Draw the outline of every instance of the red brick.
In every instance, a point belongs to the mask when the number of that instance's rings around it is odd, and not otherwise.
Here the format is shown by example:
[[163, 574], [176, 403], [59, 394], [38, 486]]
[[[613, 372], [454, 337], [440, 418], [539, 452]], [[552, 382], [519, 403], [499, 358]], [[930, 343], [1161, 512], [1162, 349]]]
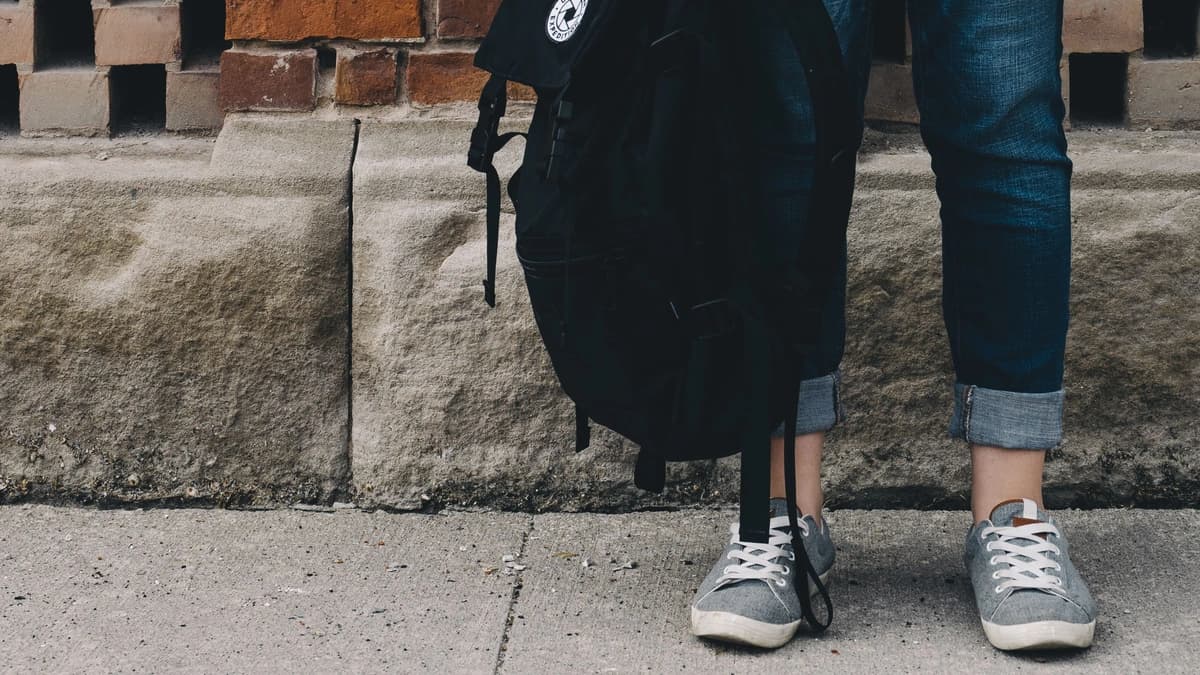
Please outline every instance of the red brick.
[[0, 64], [32, 64], [34, 60], [34, 12], [32, 6], [0, 5]]
[[[407, 91], [412, 102], [427, 105], [464, 101], [477, 101], [481, 90], [489, 77], [488, 73], [473, 67], [473, 54], [466, 52], [410, 52], [407, 76]], [[511, 100], [532, 100], [536, 97], [532, 89], [523, 85], [510, 84], [508, 91]]]
[[912, 75], [911, 66], [907, 65], [886, 63], [876, 63], [872, 68], [865, 106], [865, 118], [873, 120], [910, 123], [920, 122], [912, 84]]
[[366, 51], [349, 49], [338, 49], [336, 75], [335, 100], [339, 103], [354, 105], [383, 105], [396, 103], [398, 95], [399, 69], [396, 49], [390, 48], [380, 48]]
[[176, 5], [114, 5], [95, 9], [95, 53], [97, 65], [122, 65], [172, 63], [182, 59], [181, 40], [180, 7]]
[[1063, 38], [1064, 51], [1068, 53], [1129, 53], [1143, 49], [1144, 34], [1142, 0], [1065, 0]]
[[317, 55], [316, 49], [280, 50], [243, 50], [235, 49], [224, 52], [221, 59], [220, 98], [222, 110], [305, 111], [312, 110], [316, 103]]
[[371, 40], [391, 40], [422, 38], [422, 22], [420, 0], [226, 0], [226, 37], [230, 39], [284, 41], [296, 41], [311, 37], [345, 38]]
[[479, 38], [485, 35], [500, 4], [500, 0], [438, 0], [438, 23], [437, 28], [438, 36], [442, 38]]

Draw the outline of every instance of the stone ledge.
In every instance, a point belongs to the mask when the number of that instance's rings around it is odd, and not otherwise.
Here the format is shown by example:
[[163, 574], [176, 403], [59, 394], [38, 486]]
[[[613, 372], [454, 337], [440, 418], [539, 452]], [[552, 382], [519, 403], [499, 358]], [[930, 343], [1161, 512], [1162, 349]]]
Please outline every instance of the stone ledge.
[[[95, 502], [193, 501], [221, 504], [271, 504], [330, 500], [344, 494], [348, 481], [347, 295], [348, 179], [354, 134], [353, 123], [257, 124], [236, 118], [217, 142], [163, 143], [175, 154], [149, 158], [119, 142], [56, 144], [73, 154], [0, 157], [0, 252], [0, 410], [0, 502], [29, 498]], [[197, 148], [215, 149], [212, 163]]]
[[[359, 503], [414, 508], [431, 501], [516, 509], [621, 509], [690, 502], [730, 502], [736, 493], [736, 461], [675, 466], [665, 498], [640, 494], [632, 485], [633, 447], [608, 432], [597, 433], [591, 451], [571, 453], [572, 409], [560, 393], [531, 320], [519, 268], [512, 254], [511, 215], [503, 223], [497, 309], [489, 311], [478, 296], [483, 264], [483, 180], [461, 162], [469, 123], [365, 123], [355, 172], [354, 295], [354, 486]], [[1077, 171], [1074, 322], [1070, 340], [1067, 441], [1048, 463], [1048, 492], [1056, 504], [1194, 504], [1200, 440], [1194, 403], [1200, 396], [1195, 374], [1182, 364], [1197, 362], [1192, 336], [1200, 329], [1200, 301], [1188, 280], [1188, 260], [1200, 259], [1200, 164], [1194, 135], [1073, 135]], [[939, 314], [939, 227], [928, 157], [917, 148], [903, 145], [864, 156], [851, 234], [852, 261], [845, 391], [851, 418], [831, 438], [826, 469], [831, 503], [866, 507], [960, 505], [966, 500], [967, 450], [944, 436], [950, 408], [949, 360]], [[510, 172], [518, 150], [500, 158]]]
[[[24, 499], [276, 504], [354, 498], [364, 506], [415, 508], [436, 504], [470, 504], [509, 509], [615, 509], [733, 501], [737, 461], [679, 465], [666, 497], [642, 495], [631, 484], [632, 446], [599, 429], [591, 452], [571, 454], [571, 409], [560, 395], [530, 320], [510, 234], [502, 244], [500, 308], [488, 311], [481, 301], [483, 180], [462, 163], [469, 122], [440, 120], [364, 123], [354, 172], [353, 393], [347, 387], [348, 208], [354, 123], [238, 114], [218, 140], [14, 140], [0, 145], [0, 290], [0, 405], [8, 414], [0, 425], [0, 501]], [[1189, 264], [1200, 257], [1200, 137], [1194, 134], [1072, 134], [1077, 173], [1074, 325], [1070, 339], [1067, 442], [1048, 464], [1048, 493], [1057, 505], [1197, 505], [1197, 351], [1200, 310]], [[957, 505], [965, 500], [965, 449], [943, 437], [949, 409], [948, 366], [937, 304], [937, 209], [926, 157], [912, 137], [872, 133], [864, 156], [851, 245], [853, 260], [846, 390], [851, 419], [831, 439], [827, 472], [831, 504], [875, 507]], [[350, 395], [353, 399], [353, 454], [346, 447]], [[503, 174], [513, 170], [517, 148], [501, 156]]]

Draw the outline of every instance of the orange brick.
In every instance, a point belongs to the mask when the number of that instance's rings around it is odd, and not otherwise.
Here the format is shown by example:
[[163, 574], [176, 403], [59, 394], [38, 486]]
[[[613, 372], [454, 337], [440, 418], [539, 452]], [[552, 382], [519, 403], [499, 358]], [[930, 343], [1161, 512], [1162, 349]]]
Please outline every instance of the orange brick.
[[422, 37], [422, 24], [420, 0], [226, 0], [226, 38], [231, 39], [251, 39], [277, 41], [296, 41], [311, 37], [345, 38], [371, 40], [413, 39]]
[[15, 5], [0, 5], [0, 64], [32, 64], [34, 60], [34, 12], [32, 6], [22, 7]]
[[[429, 105], [462, 101], [477, 101], [481, 91], [489, 76], [487, 72], [477, 69], [473, 65], [473, 54], [466, 52], [446, 52], [428, 53], [416, 52], [410, 53], [407, 75], [407, 90], [411, 101], [418, 104]], [[509, 99], [524, 101], [534, 100], [537, 94], [527, 86], [512, 83], [508, 89]]]
[[381, 105], [395, 103], [398, 96], [398, 66], [397, 51], [392, 48], [381, 48], [367, 51], [348, 49], [338, 49], [336, 76], [335, 100], [339, 103], [354, 105]]
[[500, 4], [500, 0], [438, 0], [438, 36], [442, 38], [479, 38], [485, 35]]
[[316, 107], [317, 54], [315, 49], [277, 50], [244, 50], [234, 49], [222, 53], [220, 80], [220, 101], [223, 110], [306, 111]]
[[420, 38], [423, 34], [422, 25], [421, 4], [419, 0], [335, 0], [335, 9], [334, 16], [336, 37], [370, 40], [383, 40]]
[[422, 53], [410, 53], [407, 75], [407, 90], [410, 98], [414, 103], [429, 104], [477, 100], [480, 92], [488, 78], [488, 74], [473, 67], [473, 54], [464, 52]]
[[1064, 11], [1063, 44], [1065, 53], [1129, 53], [1143, 49], [1144, 35], [1142, 0], [1065, 0]]
[[173, 63], [182, 59], [181, 41], [180, 7], [176, 5], [116, 5], [95, 9], [95, 55], [97, 65], [121, 65]]

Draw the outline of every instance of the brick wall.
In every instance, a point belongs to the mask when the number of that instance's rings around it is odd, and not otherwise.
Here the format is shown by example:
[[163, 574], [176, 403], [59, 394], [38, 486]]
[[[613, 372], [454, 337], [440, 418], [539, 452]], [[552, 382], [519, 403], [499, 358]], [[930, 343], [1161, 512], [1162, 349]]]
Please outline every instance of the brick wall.
[[[0, 129], [94, 133], [149, 126], [174, 130], [219, 127], [222, 110], [300, 112], [332, 108], [368, 115], [406, 106], [418, 108], [473, 101], [486, 76], [471, 67], [472, 54], [500, 0], [27, 0], [0, 0]], [[1200, 57], [1196, 56], [1199, 0], [1066, 0], [1062, 75], [1072, 123], [1136, 128], [1200, 128]], [[867, 110], [871, 120], [910, 123], [918, 120], [911, 89], [911, 50], [901, 0], [876, 0], [875, 62]]]
[[18, 128], [27, 133], [55, 133], [102, 134], [125, 130], [174, 130], [209, 129], [220, 125], [222, 112], [217, 104], [220, 53], [228, 46], [223, 37], [224, 0], [0, 0], [0, 133]]
[[[223, 104], [230, 110], [311, 110], [329, 100], [334, 105], [411, 105], [421, 107], [474, 99], [485, 77], [471, 67], [471, 55], [500, 0], [331, 0], [229, 0], [228, 36], [239, 43], [224, 59]], [[1063, 92], [1074, 124], [1143, 127], [1200, 127], [1200, 63], [1196, 51], [1199, 0], [1067, 0], [1064, 31]], [[875, 121], [918, 122], [911, 86], [911, 53], [902, 0], [876, 0], [876, 55], [867, 113]], [[332, 80], [332, 86], [321, 87], [322, 78]]]

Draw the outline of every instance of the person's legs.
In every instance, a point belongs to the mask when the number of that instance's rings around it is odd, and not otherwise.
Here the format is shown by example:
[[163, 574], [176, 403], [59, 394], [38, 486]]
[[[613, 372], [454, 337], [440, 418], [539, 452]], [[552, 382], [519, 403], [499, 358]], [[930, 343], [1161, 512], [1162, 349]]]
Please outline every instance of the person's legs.
[[[823, 431], [797, 436], [795, 445], [796, 459], [795, 477], [797, 494], [797, 507], [801, 513], [813, 516], [816, 522], [821, 523], [824, 496], [821, 478], [821, 467], [825, 434]], [[771, 489], [772, 498], [786, 498], [786, 492], [784, 467], [784, 438], [772, 438], [771, 453], [772, 470]]]
[[1070, 182], [1072, 166], [1066, 154], [1059, 69], [1062, 2], [1027, 3], [1022, 0], [911, 0], [909, 5], [914, 43], [914, 83], [921, 114], [921, 133], [932, 156], [942, 208], [944, 317], [957, 377], [951, 433], [975, 446], [1046, 451], [1061, 440], [1063, 361], [1067, 326], [1070, 267]]
[[[808, 582], [797, 566], [785, 499], [772, 499], [771, 537], [768, 545], [741, 542], [735, 522], [731, 527], [731, 540], [698, 590], [691, 611], [692, 632], [699, 636], [766, 647], [779, 647], [792, 637], [803, 619], [792, 584]], [[761, 21], [761, 54], [755, 54], [777, 86], [753, 103], [761, 113], [755, 150], [762, 162], [757, 169], [761, 179], [765, 218], [778, 232], [780, 246], [799, 240], [809, 207], [814, 155], [810, 104], [802, 67], [786, 30], [770, 21]], [[804, 516], [799, 522], [799, 538], [817, 574], [826, 579], [835, 553], [827, 524], [819, 522], [822, 498], [820, 476], [822, 435], [840, 419], [837, 368], [842, 356], [844, 337], [845, 263], [844, 248], [838, 272], [826, 298], [824, 316], [813, 355], [805, 363], [797, 413], [798, 501]], [[859, 85], [859, 120], [869, 67], [868, 0], [826, 0], [853, 78]], [[782, 424], [772, 443], [772, 497], [784, 497]], [[760, 3], [747, 3], [743, 11], [754, 12]]]
[[987, 520], [995, 506], [1007, 500], [1020, 498], [1032, 500], [1043, 509], [1042, 482], [1045, 451], [1035, 450], [1002, 448], [991, 446], [973, 445], [971, 449], [972, 463], [972, 478], [971, 507], [974, 521], [978, 523]]
[[[813, 126], [809, 95], [800, 65], [789, 44], [768, 44], [763, 60], [779, 70], [773, 78], [779, 89], [765, 93], [759, 107], [768, 113], [768, 122], [761, 127], [768, 136], [763, 142], [764, 182], [771, 221], [788, 231], [780, 233], [779, 241], [791, 241], [810, 224], [804, 221], [812, 198], [808, 190], [812, 178]], [[797, 415], [796, 462], [797, 501], [799, 509], [820, 523], [823, 500], [820, 471], [825, 433], [842, 420], [839, 366], [843, 355], [845, 338], [846, 252], [843, 240], [841, 257], [826, 297], [815, 350], [804, 362]], [[856, 120], [861, 130], [871, 62], [871, 14], [868, 0], [826, 0], [825, 4], [837, 32], [846, 69], [850, 77], [856, 105]], [[783, 425], [772, 435], [772, 497], [785, 497]]]
[[[796, 425], [797, 433], [795, 448], [796, 456], [795, 480], [797, 493], [797, 505], [802, 515], [811, 515], [817, 523], [821, 522], [824, 496], [821, 478], [821, 467], [825, 433], [844, 418], [840, 400], [840, 371], [835, 371], [827, 375], [806, 378], [801, 383]], [[771, 446], [771, 497], [786, 498], [783, 428], [774, 433]], [[836, 350], [828, 350], [827, 355], [840, 359], [844, 322], [838, 322], [843, 328], [837, 334]], [[842, 310], [840, 304], [837, 310], [830, 309], [840, 320]], [[813, 360], [811, 368], [820, 368], [823, 364]], [[842, 279], [844, 295], [844, 275]]]
[[908, 0], [914, 51], [913, 71], [923, 137], [932, 156], [942, 208], [944, 317], [957, 377], [950, 433], [971, 445], [973, 464], [973, 508], [976, 524], [968, 537], [966, 558], [985, 630], [995, 646], [1006, 649], [1090, 645], [1095, 615], [1088, 590], [1068, 559], [1066, 543], [1041, 506], [1043, 452], [1058, 445], [1062, 438], [1063, 362], [1067, 327], [1070, 266], [1070, 182], [1072, 166], [1066, 154], [1060, 77], [1062, 0], [1032, 3], [1024, 0]]

